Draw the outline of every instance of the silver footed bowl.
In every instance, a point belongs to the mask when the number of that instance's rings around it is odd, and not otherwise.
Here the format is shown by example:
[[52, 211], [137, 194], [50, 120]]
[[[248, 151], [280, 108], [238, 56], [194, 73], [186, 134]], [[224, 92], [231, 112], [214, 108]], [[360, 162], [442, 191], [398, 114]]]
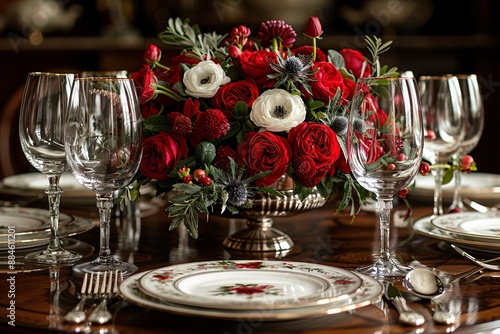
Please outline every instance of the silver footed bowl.
[[288, 235], [273, 227], [273, 218], [290, 216], [321, 207], [327, 202], [327, 198], [321, 196], [316, 189], [307, 197], [303, 200], [300, 200], [297, 195], [293, 195], [293, 180], [285, 174], [270, 188], [272, 188], [281, 192], [284, 196], [280, 197], [263, 192], [257, 192], [252, 202], [253, 204], [252, 209], [241, 210], [236, 217], [246, 219], [247, 227], [227, 237], [223, 242], [223, 246], [230, 251], [245, 252], [267, 252], [269, 256], [280, 257], [287, 253], [292, 249], [294, 244], [292, 240]]

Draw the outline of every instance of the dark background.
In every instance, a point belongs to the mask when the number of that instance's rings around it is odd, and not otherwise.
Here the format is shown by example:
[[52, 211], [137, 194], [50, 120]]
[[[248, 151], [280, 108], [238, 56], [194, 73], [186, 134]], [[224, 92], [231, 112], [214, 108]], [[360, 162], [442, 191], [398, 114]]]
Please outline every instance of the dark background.
[[[321, 18], [325, 36], [317, 45], [324, 50], [331, 48], [339, 50], [343, 47], [357, 48], [364, 52], [361, 43], [363, 34], [377, 34], [385, 41], [390, 40], [394, 42], [390, 51], [382, 57], [382, 63], [398, 67], [400, 71], [412, 70], [415, 76], [431, 74], [460, 73], [474, 73], [478, 75], [484, 98], [486, 119], [484, 131], [479, 146], [472, 152], [480, 172], [500, 173], [499, 145], [500, 139], [498, 127], [500, 123], [500, 2], [496, 0], [462, 1], [452, 0], [336, 0], [186, 0], [182, 1], [148, 0], [141, 1], [87, 0], [0, 0], [0, 131], [3, 143], [11, 139], [9, 154], [15, 154], [20, 172], [27, 166], [16, 137], [18, 107], [27, 72], [36, 71], [126, 70], [130, 73], [141, 68], [143, 51], [149, 43], [155, 43], [163, 49], [163, 62], [167, 65], [169, 56], [179, 52], [163, 45], [156, 35], [164, 30], [170, 17], [189, 18], [205, 32], [214, 30], [223, 35], [239, 24], [250, 27], [254, 38], [262, 20], [281, 19], [292, 25], [297, 33], [296, 46], [310, 42], [301, 35], [310, 14]], [[5, 152], [0, 152], [0, 177], [13, 173], [1, 166], [6, 157]], [[12, 130], [5, 139], [7, 123]]]

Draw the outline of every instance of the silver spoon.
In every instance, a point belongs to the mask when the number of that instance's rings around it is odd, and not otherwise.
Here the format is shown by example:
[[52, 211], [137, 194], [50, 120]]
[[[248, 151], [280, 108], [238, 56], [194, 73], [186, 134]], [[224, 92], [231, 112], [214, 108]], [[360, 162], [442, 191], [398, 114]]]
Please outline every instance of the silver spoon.
[[435, 311], [433, 315], [433, 320], [438, 323], [449, 325], [456, 323], [456, 316], [445, 310], [446, 308], [437, 297], [443, 294], [445, 291], [444, 285], [440, 278], [430, 270], [423, 268], [416, 268], [407, 274], [403, 281], [403, 286], [412, 294], [423, 299], [429, 299], [433, 304], [435, 308]]

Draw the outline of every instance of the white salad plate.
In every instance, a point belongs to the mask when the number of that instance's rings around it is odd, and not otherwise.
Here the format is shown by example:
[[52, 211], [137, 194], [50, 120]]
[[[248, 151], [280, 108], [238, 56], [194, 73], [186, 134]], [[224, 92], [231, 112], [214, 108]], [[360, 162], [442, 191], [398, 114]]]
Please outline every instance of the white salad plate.
[[432, 224], [439, 229], [467, 239], [491, 242], [496, 242], [500, 243], [500, 213], [492, 213], [465, 212], [463, 213], [446, 214], [437, 217], [431, 220]]
[[202, 262], [174, 265], [150, 271], [141, 277], [138, 284], [140, 290], [151, 297], [173, 303], [208, 308], [227, 309], [282, 308], [293, 308], [326, 303], [349, 298], [350, 294], [354, 293], [362, 286], [362, 280], [358, 275], [346, 270], [323, 265], [304, 263], [276, 261], [216, 261], [212, 262]]
[[227, 320], [236, 320], [240, 319], [264, 321], [271, 321], [295, 319], [307, 317], [335, 314], [363, 307], [380, 301], [383, 293], [383, 288], [382, 284], [373, 278], [362, 274], [353, 274], [361, 278], [361, 286], [347, 298], [337, 299], [331, 302], [311, 304], [313, 305], [285, 308], [274, 308], [267, 305], [256, 305], [249, 309], [229, 308], [225, 309], [187, 305], [169, 302], [163, 299], [155, 298], [143, 292], [139, 287], [139, 282], [145, 273], [137, 273], [125, 279], [119, 288], [121, 297], [125, 300], [133, 304], [143, 307], [175, 314]]
[[432, 218], [429, 216], [418, 219], [415, 221], [413, 227], [416, 233], [432, 238], [463, 246], [463, 247], [479, 251], [493, 253], [500, 253], [500, 242], [496, 241], [495, 242], [476, 239], [465, 238], [459, 235], [452, 233], [446, 231], [436, 227], [431, 222]]
[[[461, 191], [462, 196], [486, 205], [490, 205], [497, 204], [500, 197], [500, 175], [485, 173], [474, 172], [469, 174], [463, 173], [461, 182], [462, 186]], [[434, 177], [430, 174], [426, 176], [417, 175], [415, 179], [415, 188], [410, 191], [408, 195], [411, 198], [418, 200], [432, 202], [434, 193], [435, 183]], [[453, 197], [454, 181], [442, 186], [443, 201], [451, 201]]]
[[[0, 250], [8, 250], [10, 245], [14, 244], [16, 249], [22, 249], [35, 247], [48, 244], [50, 236], [50, 222], [49, 211], [44, 209], [30, 208], [16, 208], [12, 207], [6, 208], [4, 207], [0, 209]], [[66, 237], [76, 235], [90, 230], [93, 226], [92, 220], [84, 218], [75, 217], [61, 212], [60, 216], [59, 237]], [[27, 229], [22, 225], [19, 232], [15, 223], [21, 221], [26, 221], [30, 217], [34, 217], [44, 221], [45, 229], [39, 226], [33, 227], [33, 230]], [[12, 217], [20, 219], [12, 219]]]

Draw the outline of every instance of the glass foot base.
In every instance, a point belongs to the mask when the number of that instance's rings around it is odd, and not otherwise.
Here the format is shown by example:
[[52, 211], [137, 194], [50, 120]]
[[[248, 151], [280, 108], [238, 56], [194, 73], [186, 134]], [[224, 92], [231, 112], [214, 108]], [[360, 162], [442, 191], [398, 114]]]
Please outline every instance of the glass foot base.
[[358, 268], [354, 271], [356, 272], [370, 276], [379, 279], [387, 277], [403, 277], [414, 268], [402, 265], [395, 259], [392, 258], [387, 260], [383, 260], [379, 259], [374, 264], [367, 266]]
[[44, 251], [27, 254], [24, 259], [32, 263], [51, 265], [57, 265], [72, 264], [78, 261], [82, 258], [82, 254], [70, 251], [64, 250], [60, 250], [54, 251], [44, 250]]
[[121, 271], [124, 277], [128, 276], [134, 273], [138, 270], [138, 267], [130, 263], [117, 261], [116, 260], [108, 264], [105, 264], [95, 261], [83, 263], [73, 266], [73, 273], [78, 276], [84, 276], [85, 273], [94, 273], [110, 271]]

